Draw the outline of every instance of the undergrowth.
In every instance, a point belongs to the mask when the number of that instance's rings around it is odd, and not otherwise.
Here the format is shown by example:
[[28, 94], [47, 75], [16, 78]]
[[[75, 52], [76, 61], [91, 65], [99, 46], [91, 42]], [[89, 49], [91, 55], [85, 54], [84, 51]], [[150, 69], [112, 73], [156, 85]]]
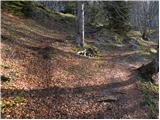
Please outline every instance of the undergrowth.
[[8, 108], [13, 107], [19, 104], [24, 102], [25, 100], [25, 98], [24, 98], [26, 95], [27, 94], [23, 91], [22, 91], [18, 93], [17, 94], [15, 97], [10, 97], [1, 99], [0, 103], [0, 107], [2, 111], [4, 108]]
[[36, 7], [34, 2], [32, 1], [3, 1], [2, 4], [2, 9], [5, 10], [12, 12], [14, 15], [20, 16], [31, 17], [32, 16], [34, 11], [35, 11]]
[[159, 88], [157, 84], [150, 82], [144, 82], [144, 81], [142, 78], [139, 82], [139, 84], [138, 84], [141, 91], [143, 95], [144, 99], [144, 101], [140, 104], [143, 106], [147, 107], [149, 112], [149, 118], [156, 119], [158, 116], [159, 111], [158, 106], [158, 96], [159, 96], [158, 92]]

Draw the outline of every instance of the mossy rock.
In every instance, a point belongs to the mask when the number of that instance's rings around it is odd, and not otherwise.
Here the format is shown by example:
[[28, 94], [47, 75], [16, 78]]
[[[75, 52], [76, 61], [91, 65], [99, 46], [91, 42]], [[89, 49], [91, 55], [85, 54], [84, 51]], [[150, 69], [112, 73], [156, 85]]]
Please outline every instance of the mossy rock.
[[149, 51], [152, 53], [157, 53], [157, 50], [154, 48], [149, 48]]
[[90, 48], [94, 50], [94, 56], [98, 56], [96, 57], [100, 56], [100, 52], [98, 48], [96, 46], [92, 45], [88, 45], [86, 44], [84, 48], [85, 49]]

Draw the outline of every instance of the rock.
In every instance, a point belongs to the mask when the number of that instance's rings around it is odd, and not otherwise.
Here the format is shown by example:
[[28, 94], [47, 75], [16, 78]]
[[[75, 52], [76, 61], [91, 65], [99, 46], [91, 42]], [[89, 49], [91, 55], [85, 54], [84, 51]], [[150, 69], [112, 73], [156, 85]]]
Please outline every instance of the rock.
[[91, 57], [95, 56], [96, 52], [93, 48], [87, 48], [82, 51], [78, 51], [77, 54], [78, 55], [82, 55], [87, 57]]

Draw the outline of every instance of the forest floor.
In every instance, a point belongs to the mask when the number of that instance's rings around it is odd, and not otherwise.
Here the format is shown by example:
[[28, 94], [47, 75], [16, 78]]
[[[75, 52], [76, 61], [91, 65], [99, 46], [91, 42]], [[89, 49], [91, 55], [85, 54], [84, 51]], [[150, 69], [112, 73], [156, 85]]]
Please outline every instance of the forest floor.
[[[1, 73], [8, 78], [8, 82], [1, 82], [2, 108], [1, 114], [3, 118], [78, 118], [129, 118], [150, 118], [149, 111], [146, 106], [142, 105], [144, 98], [142, 93], [137, 86], [137, 81], [140, 79], [135, 71], [136, 68], [149, 61], [148, 60], [141, 58], [138, 51], [132, 49], [128, 46], [120, 47], [122, 48], [114, 47], [109, 49], [105, 48], [106, 49], [100, 48], [101, 53], [99, 57], [91, 58], [76, 55], [75, 49], [76, 49], [74, 40], [72, 40], [72, 37], [68, 37], [68, 33], [59, 31], [55, 29], [48, 29], [38, 24], [33, 20], [20, 18], [4, 12], [2, 15], [2, 37], [1, 48], [2, 54]], [[87, 38], [86, 42], [91, 42], [91, 40]]]

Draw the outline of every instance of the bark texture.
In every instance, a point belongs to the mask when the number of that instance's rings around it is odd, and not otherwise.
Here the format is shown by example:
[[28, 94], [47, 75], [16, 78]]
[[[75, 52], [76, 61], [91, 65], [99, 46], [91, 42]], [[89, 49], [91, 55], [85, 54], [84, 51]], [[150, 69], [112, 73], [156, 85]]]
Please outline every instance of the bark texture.
[[79, 46], [83, 48], [84, 46], [84, 3], [79, 1], [77, 3], [77, 40], [76, 40]]

